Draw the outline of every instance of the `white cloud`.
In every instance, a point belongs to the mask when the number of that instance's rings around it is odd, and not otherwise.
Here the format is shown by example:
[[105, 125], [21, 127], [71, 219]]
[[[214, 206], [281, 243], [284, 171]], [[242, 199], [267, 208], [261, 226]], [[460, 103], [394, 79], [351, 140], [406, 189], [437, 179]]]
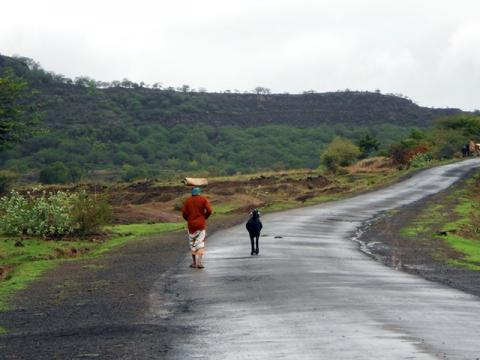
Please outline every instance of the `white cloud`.
[[480, 27], [476, 18], [480, 10], [480, 3], [475, 0], [424, 0], [420, 1], [348, 0], [247, 0], [239, 1], [217, 0], [180, 0], [172, 1], [138, 0], [134, 2], [124, 0], [44, 1], [27, 0], [2, 4], [2, 20], [0, 24], [0, 52], [9, 55], [18, 54], [36, 59], [47, 69], [72, 77], [86, 75], [102, 80], [129, 78], [136, 81], [160, 82], [175, 86], [187, 84], [212, 90], [233, 89], [251, 89], [260, 84], [278, 92], [298, 92], [308, 89], [327, 91], [347, 88], [372, 90], [378, 88], [386, 92], [402, 93], [427, 106], [453, 106], [471, 109], [480, 107], [480, 100], [475, 88], [479, 82], [480, 46]]

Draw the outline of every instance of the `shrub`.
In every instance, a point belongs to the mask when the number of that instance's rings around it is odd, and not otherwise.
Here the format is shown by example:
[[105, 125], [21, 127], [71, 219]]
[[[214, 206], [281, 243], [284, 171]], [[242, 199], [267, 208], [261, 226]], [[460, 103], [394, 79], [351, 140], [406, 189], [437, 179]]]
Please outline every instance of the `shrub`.
[[418, 153], [414, 155], [410, 161], [410, 166], [414, 168], [419, 168], [424, 167], [428, 165], [428, 163], [432, 161], [432, 157], [430, 154], [426, 153]]
[[75, 233], [79, 235], [86, 235], [98, 233], [104, 225], [105, 225], [111, 220], [112, 214], [111, 208], [105, 200], [98, 196], [93, 196], [84, 191], [83, 191], [78, 194], [73, 203], [72, 214], [75, 225]]
[[356, 144], [359, 148], [361, 152], [361, 157], [364, 158], [371, 156], [374, 152], [378, 151], [380, 147], [380, 143], [378, 139], [374, 136], [369, 134], [366, 134], [360, 138], [356, 143]]
[[47, 193], [43, 191], [40, 196], [33, 196], [28, 192], [28, 198], [12, 190], [9, 196], [5, 196], [0, 199], [0, 211], [4, 214], [0, 219], [0, 232], [9, 235], [20, 235], [41, 236], [45, 238], [56, 238], [68, 235], [84, 235], [96, 232], [109, 220], [110, 208], [104, 201], [100, 201], [83, 192], [77, 193], [69, 193], [61, 191], [54, 193]]
[[70, 182], [75, 182], [81, 180], [85, 174], [83, 168], [78, 165], [74, 164], [67, 167], [63, 162], [55, 162], [42, 169], [39, 173], [39, 181], [43, 184], [64, 184]]
[[148, 176], [147, 172], [144, 168], [140, 167], [130, 167], [125, 173], [123, 176], [123, 180], [127, 182], [144, 178], [147, 178]]
[[397, 144], [392, 146], [390, 150], [392, 159], [395, 165], [407, 165], [409, 166], [412, 160], [416, 155], [425, 153], [430, 149], [425, 145], [421, 144], [413, 147], [407, 147], [401, 144]]
[[60, 191], [55, 194], [47, 194], [44, 191], [40, 197], [28, 199], [19, 193], [12, 191], [9, 196], [2, 197], [0, 200], [0, 210], [4, 213], [0, 220], [0, 230], [4, 233], [10, 235], [30, 235], [48, 237], [62, 236], [74, 232], [74, 226], [73, 218], [71, 215], [73, 195]]
[[454, 158], [457, 153], [461, 152], [455, 147], [451, 144], [443, 144], [439, 146], [437, 146], [434, 150], [434, 156], [439, 159], [449, 159]]
[[431, 144], [429, 151], [433, 157], [438, 159], [453, 158], [457, 153], [461, 153], [461, 150], [464, 145], [467, 144], [470, 139], [462, 134], [462, 131], [458, 129], [433, 129], [429, 135], [429, 140]]
[[16, 175], [15, 177], [14, 173], [7, 171], [0, 171], [0, 195], [3, 194], [7, 193], [10, 189], [10, 187], [15, 180]]
[[361, 153], [360, 149], [351, 141], [345, 138], [337, 137], [328, 145], [322, 154], [321, 159], [321, 163], [326, 166], [328, 170], [336, 172], [340, 166], [347, 166], [353, 163], [357, 160]]
[[69, 179], [71, 182], [75, 182], [79, 181], [84, 177], [85, 173], [85, 172], [83, 168], [77, 165], [72, 165], [74, 166], [70, 166], [68, 170], [68, 175]]
[[40, 171], [39, 176], [39, 181], [44, 184], [52, 184], [59, 183], [61, 184], [69, 182], [70, 178], [68, 168], [61, 162], [55, 162]]

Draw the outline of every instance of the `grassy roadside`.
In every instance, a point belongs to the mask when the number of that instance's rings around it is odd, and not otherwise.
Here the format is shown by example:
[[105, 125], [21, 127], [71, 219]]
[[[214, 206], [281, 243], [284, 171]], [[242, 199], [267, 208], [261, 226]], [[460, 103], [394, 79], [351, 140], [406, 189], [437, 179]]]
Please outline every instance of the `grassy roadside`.
[[0, 285], [0, 311], [6, 311], [8, 307], [8, 301], [15, 292], [25, 288], [31, 282], [39, 277], [47, 270], [52, 268], [63, 261], [92, 258], [105, 253], [116, 247], [145, 237], [182, 229], [184, 225], [183, 223], [162, 223], [160, 224], [139, 224], [111, 226], [108, 230], [113, 234], [108, 240], [101, 242], [87, 240], [65, 241], [47, 241], [40, 239], [25, 239], [19, 242], [19, 238], [4, 237], [0, 239], [0, 265], [8, 272]]
[[413, 223], [401, 230], [401, 235], [407, 237], [418, 239], [423, 239], [432, 243], [432, 256], [436, 259], [455, 267], [461, 267], [473, 270], [480, 270], [480, 172], [476, 172], [472, 177], [465, 181], [464, 185], [447, 195], [438, 202], [423, 209]]

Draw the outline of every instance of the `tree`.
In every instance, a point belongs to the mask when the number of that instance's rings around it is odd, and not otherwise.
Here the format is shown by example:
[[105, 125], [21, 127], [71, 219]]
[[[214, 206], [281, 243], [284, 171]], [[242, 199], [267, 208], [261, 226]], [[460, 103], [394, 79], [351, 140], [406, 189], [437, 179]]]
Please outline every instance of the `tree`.
[[444, 129], [449, 129], [458, 130], [462, 131], [465, 136], [476, 139], [480, 138], [480, 116], [471, 115], [467, 114], [461, 114], [448, 117], [441, 119], [437, 122], [437, 128]]
[[0, 76], [0, 151], [10, 147], [13, 143], [20, 142], [35, 133], [38, 128], [40, 117], [39, 113], [36, 109], [36, 105], [25, 105], [25, 101], [31, 94], [27, 89], [27, 82], [16, 76], [11, 69], [7, 69]]
[[271, 94], [271, 90], [268, 88], [263, 87], [259, 86], [258, 86], [254, 88], [254, 93], [258, 95], [267, 95]]
[[363, 137], [358, 140], [356, 144], [360, 149], [362, 153], [362, 157], [367, 157], [369, 156], [376, 151], [378, 151], [380, 144], [379, 140], [375, 137], [369, 134], [365, 134]]
[[186, 84], [182, 85], [182, 86], [178, 88], [178, 90], [184, 93], [187, 93], [193, 91], [189, 85]]
[[347, 166], [353, 163], [357, 160], [361, 153], [360, 149], [353, 142], [348, 139], [336, 137], [325, 149], [321, 156], [321, 163], [329, 170], [334, 172], [337, 171], [340, 166]]
[[44, 184], [50, 184], [59, 183], [61, 184], [66, 183], [70, 180], [69, 171], [67, 167], [61, 162], [56, 162], [41, 170], [39, 174], [39, 181]]

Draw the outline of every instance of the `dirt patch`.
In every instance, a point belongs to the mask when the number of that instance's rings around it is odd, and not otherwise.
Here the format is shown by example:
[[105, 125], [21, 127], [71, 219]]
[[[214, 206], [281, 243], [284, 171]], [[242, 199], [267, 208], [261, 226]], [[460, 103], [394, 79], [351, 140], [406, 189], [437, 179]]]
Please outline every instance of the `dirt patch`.
[[[424, 277], [426, 279], [444, 284], [480, 297], [480, 272], [473, 270], [451, 266], [444, 261], [445, 258], [453, 259], [463, 257], [460, 253], [454, 251], [436, 236], [428, 236], [408, 237], [400, 235], [401, 230], [413, 223], [424, 207], [442, 204], [443, 198], [463, 185], [462, 181], [446, 190], [428, 198], [402, 208], [392, 214], [384, 214], [363, 228], [359, 240], [364, 251], [376, 259], [393, 268]], [[432, 235], [436, 235], [434, 228]], [[439, 224], [438, 232], [442, 224]]]
[[85, 247], [81, 248], [71, 247], [70, 248], [66, 248], [62, 249], [63, 248], [58, 248], [54, 249], [54, 257], [52, 258], [71, 258], [78, 257], [89, 252], [91, 248]]
[[8, 277], [9, 273], [13, 270], [13, 266], [7, 265], [0, 265], [0, 281], [6, 280]]
[[[120, 224], [159, 222], [176, 222], [180, 220], [179, 212], [183, 198], [189, 195], [190, 188], [180, 183], [160, 183], [153, 180], [143, 180], [127, 184], [119, 184], [107, 186], [100, 186], [91, 184], [68, 186], [55, 186], [43, 187], [47, 192], [66, 191], [76, 191], [83, 189], [90, 193], [104, 196], [113, 207], [113, 223]], [[235, 209], [230, 210], [238, 213], [252, 206], [256, 207], [280, 200], [296, 200], [300, 203], [325, 192], [332, 193], [344, 189], [332, 186], [332, 180], [313, 171], [304, 173], [278, 173], [274, 175], [239, 178], [235, 178], [227, 180], [212, 180], [208, 186], [203, 187], [206, 194], [213, 203], [234, 205]], [[34, 197], [37, 192], [30, 190], [30, 195]], [[310, 193], [305, 197], [301, 196], [305, 193]], [[27, 194], [27, 190], [23, 190], [23, 194]]]
[[167, 211], [166, 211], [164, 203], [153, 202], [139, 205], [126, 204], [128, 205], [114, 207], [113, 211], [114, 215], [114, 224], [143, 223], [151, 222], [155, 223], [176, 222], [180, 221], [180, 216]]
[[364, 159], [348, 167], [349, 172], [358, 173], [362, 173], [369, 172], [367, 173], [384, 172], [391, 172], [396, 170], [391, 158], [383, 157], [372, 157], [370, 158]]

